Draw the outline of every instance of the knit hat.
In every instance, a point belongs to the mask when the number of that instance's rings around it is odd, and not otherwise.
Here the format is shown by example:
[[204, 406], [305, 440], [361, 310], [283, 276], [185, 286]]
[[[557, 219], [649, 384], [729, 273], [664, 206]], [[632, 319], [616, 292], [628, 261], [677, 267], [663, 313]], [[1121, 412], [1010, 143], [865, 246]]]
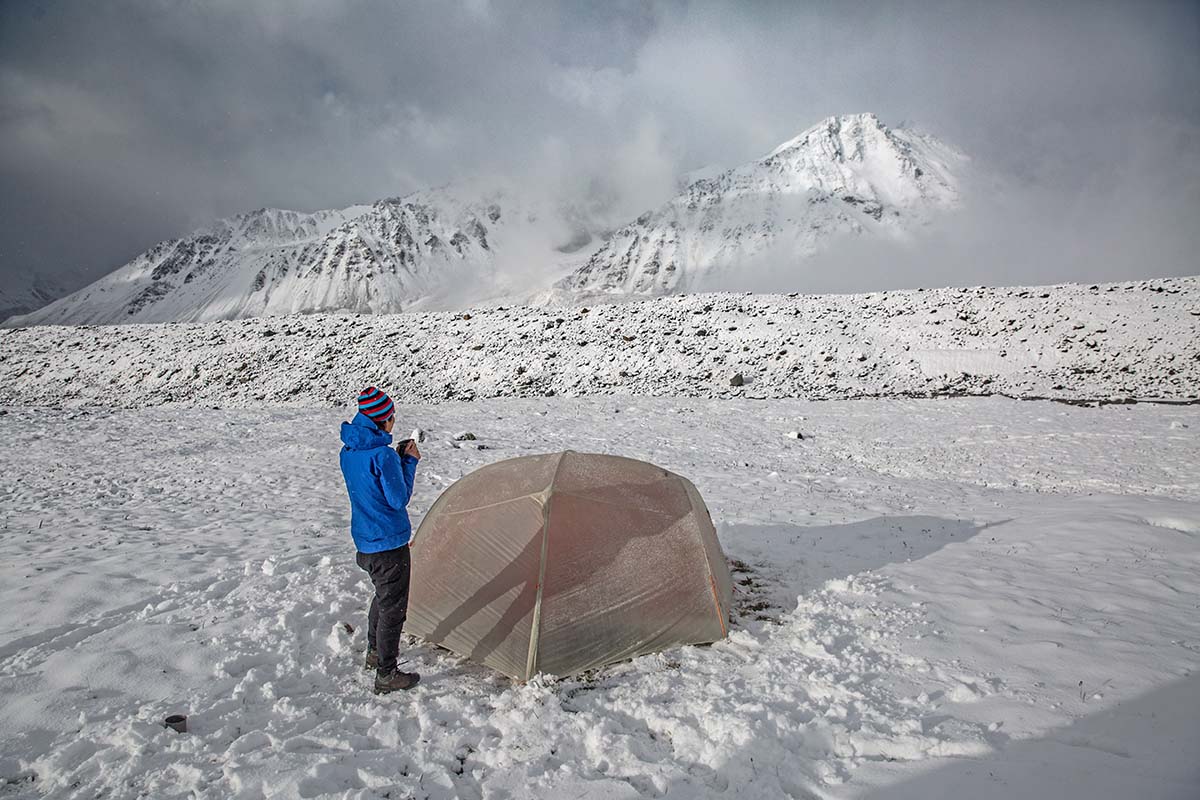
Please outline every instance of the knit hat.
[[394, 405], [391, 399], [384, 392], [373, 386], [369, 386], [360, 393], [357, 399], [359, 411], [377, 423], [382, 423], [394, 416]]

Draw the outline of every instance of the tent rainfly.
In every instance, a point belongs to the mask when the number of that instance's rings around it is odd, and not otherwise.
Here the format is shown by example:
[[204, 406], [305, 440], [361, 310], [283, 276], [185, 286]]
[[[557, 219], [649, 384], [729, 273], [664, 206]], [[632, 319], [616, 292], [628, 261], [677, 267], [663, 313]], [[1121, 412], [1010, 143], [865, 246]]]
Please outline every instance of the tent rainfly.
[[570, 452], [520, 457], [485, 466], [460, 479], [439, 497], [421, 523], [412, 546], [412, 582], [407, 630], [414, 634], [520, 681], [540, 673], [564, 676], [679, 645], [711, 642], [726, 637], [732, 591], [729, 569], [702, 498], [689, 480], [648, 463], [622, 457]]

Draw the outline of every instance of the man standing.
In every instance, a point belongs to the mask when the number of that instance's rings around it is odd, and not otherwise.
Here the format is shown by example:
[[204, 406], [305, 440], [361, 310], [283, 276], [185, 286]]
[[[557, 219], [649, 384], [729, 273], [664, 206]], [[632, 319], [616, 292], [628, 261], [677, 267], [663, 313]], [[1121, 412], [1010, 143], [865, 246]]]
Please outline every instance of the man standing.
[[395, 422], [395, 405], [384, 392], [373, 386], [363, 390], [358, 397], [358, 412], [351, 422], [342, 424], [340, 462], [351, 502], [351, 534], [357, 549], [356, 563], [369, 574], [375, 590], [368, 617], [368, 648], [364, 668], [377, 670], [373, 689], [380, 694], [411, 688], [419, 681], [419, 673], [398, 670], [399, 641], [407, 612], [410, 577], [410, 542], [412, 531], [406, 507], [413, 492], [416, 468], [421, 455], [414, 441], [406, 440], [392, 450], [392, 432]]

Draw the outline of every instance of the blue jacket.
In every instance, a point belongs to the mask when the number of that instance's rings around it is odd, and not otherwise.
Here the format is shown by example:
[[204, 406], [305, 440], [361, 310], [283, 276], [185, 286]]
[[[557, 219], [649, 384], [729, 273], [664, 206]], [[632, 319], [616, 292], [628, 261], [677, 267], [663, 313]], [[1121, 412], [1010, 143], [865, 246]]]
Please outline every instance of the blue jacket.
[[341, 440], [344, 446], [340, 452], [340, 462], [351, 504], [351, 534], [359, 552], [372, 553], [399, 548], [408, 544], [412, 531], [406, 508], [414, 487], [417, 459], [411, 456], [401, 456], [391, 448], [392, 436], [378, 428], [373, 420], [359, 412], [352, 421], [341, 425]]

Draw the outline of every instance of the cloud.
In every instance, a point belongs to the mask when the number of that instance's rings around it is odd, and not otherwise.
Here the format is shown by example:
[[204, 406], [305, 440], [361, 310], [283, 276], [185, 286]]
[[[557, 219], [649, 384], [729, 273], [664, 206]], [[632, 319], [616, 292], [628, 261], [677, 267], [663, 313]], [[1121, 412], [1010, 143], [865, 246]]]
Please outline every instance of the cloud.
[[[0, 282], [48, 273], [79, 283], [112, 269], [153, 243], [225, 216], [265, 205], [306, 209], [342, 206], [456, 181], [496, 175], [610, 225], [666, 199], [679, 173], [712, 164], [731, 165], [759, 156], [825, 115], [871, 110], [893, 124], [909, 119], [960, 147], [997, 175], [1017, 199], [1015, 211], [996, 211], [990, 241], [1046, 239], [1077, 278], [1143, 270], [1194, 271], [1197, 154], [1200, 10], [1191, 4], [895, 2], [867, 7], [843, 3], [567, 2], [291, 2], [163, 4], [51, 2], [0, 5], [0, 194]], [[988, 264], [987, 283], [1025, 275], [1015, 258]], [[902, 268], [913, 283], [941, 274], [916, 257]], [[989, 217], [964, 218], [982, 230]]]

